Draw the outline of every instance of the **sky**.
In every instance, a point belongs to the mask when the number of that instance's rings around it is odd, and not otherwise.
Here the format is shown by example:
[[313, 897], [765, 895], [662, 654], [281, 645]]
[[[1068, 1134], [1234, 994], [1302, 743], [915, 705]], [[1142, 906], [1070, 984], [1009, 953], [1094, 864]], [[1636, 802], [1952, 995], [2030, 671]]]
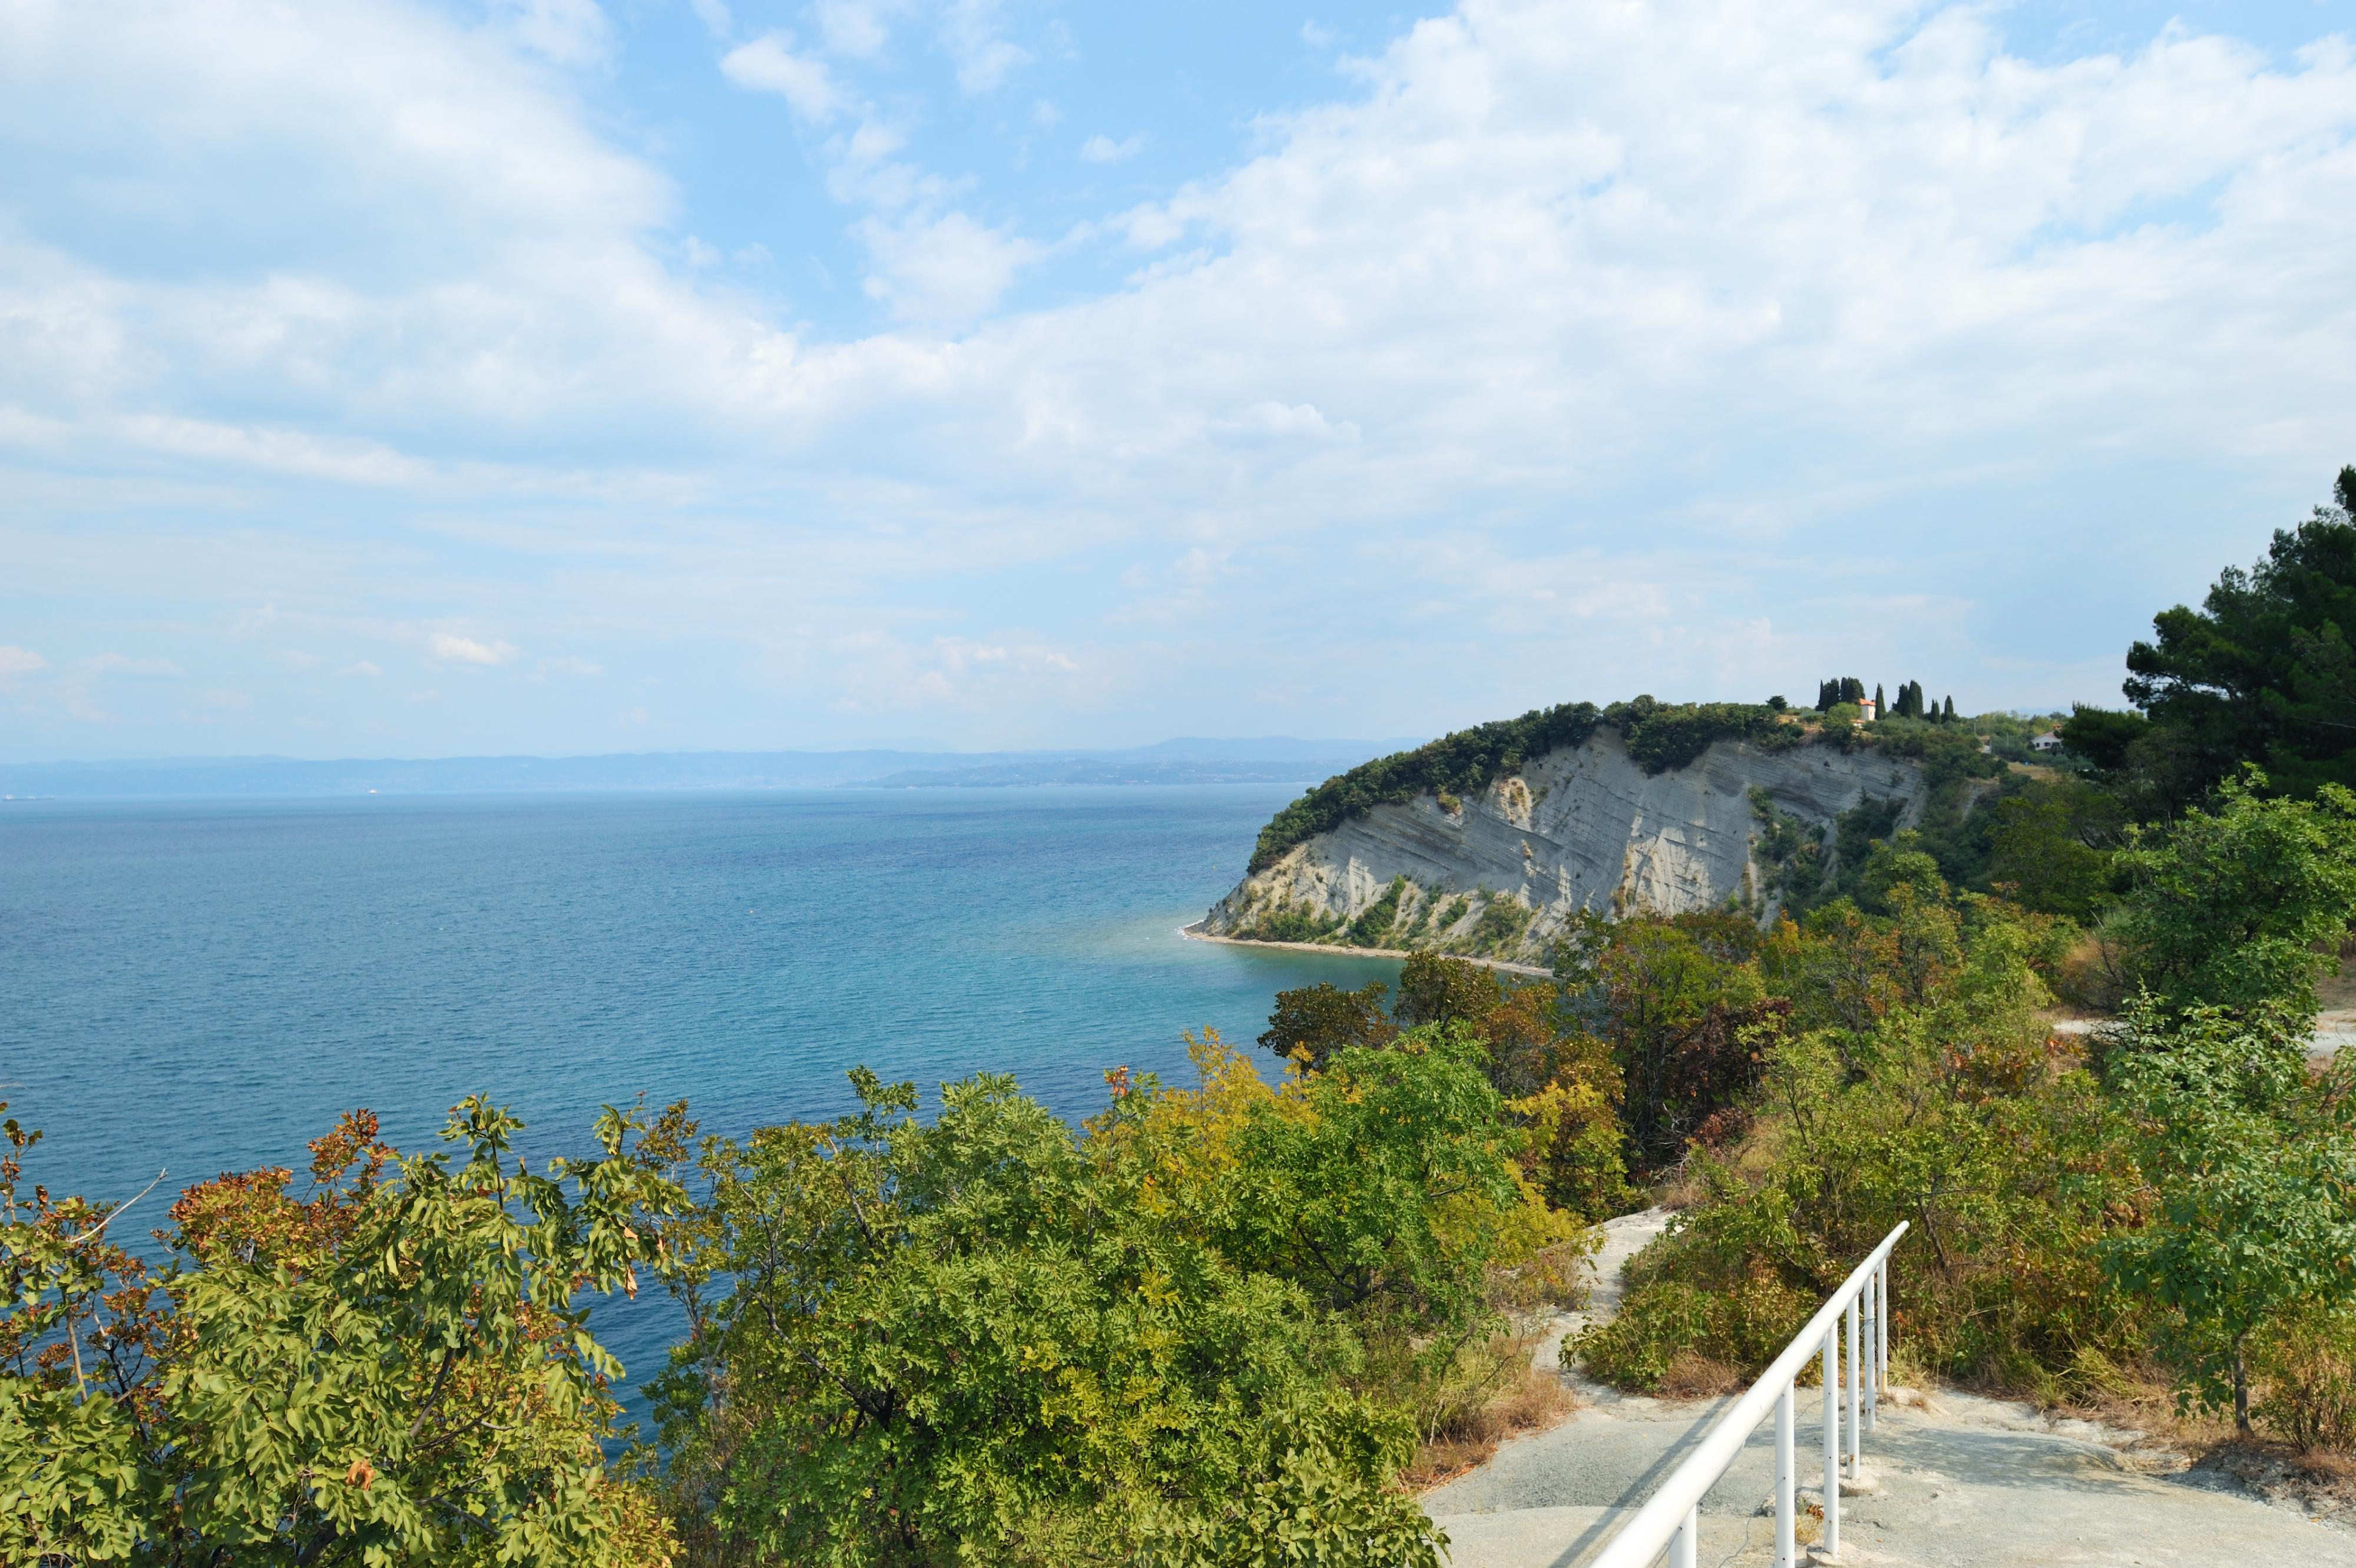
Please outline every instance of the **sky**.
[[1811, 698], [1826, 675], [1920, 682], [1968, 711], [2115, 703], [2126, 643], [2325, 498], [2356, 436], [2356, 0], [1922, 5], [1887, 0], [1470, 0], [1455, 8], [1033, 0], [0, 0], [0, 759], [1138, 745], [1171, 736], [1428, 735], [1565, 700]]

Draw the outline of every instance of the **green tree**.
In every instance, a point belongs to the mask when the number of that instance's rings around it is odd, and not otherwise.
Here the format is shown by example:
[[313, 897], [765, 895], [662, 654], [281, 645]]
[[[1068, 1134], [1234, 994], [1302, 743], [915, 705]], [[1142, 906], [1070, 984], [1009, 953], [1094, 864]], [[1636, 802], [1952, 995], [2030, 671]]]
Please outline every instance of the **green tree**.
[[2028, 908], [2090, 923], [2111, 894], [2111, 854], [2121, 842], [2126, 825], [2117, 796], [2080, 780], [2068, 779], [2054, 783], [2037, 782], [1999, 799], [1991, 809], [1989, 882]]
[[2348, 1117], [2356, 1064], [2345, 1058], [2324, 1084], [2310, 1083], [2305, 1058], [2308, 1020], [2297, 1009], [2269, 1003], [2237, 1014], [2199, 1005], [2170, 1015], [2147, 996], [2138, 1002], [2109, 1044], [2107, 1073], [2140, 1129], [2143, 1168], [2153, 1189], [2148, 1223], [2106, 1243], [2104, 1259], [2122, 1282], [2150, 1295], [2169, 1310], [2161, 1348], [2181, 1372], [2186, 1402], [2233, 1411], [2238, 1431], [2251, 1431], [2250, 1350], [2253, 1336], [2303, 1308], [2348, 1296], [2356, 1249], [2356, 1138]]
[[1593, 986], [1582, 1004], [1597, 1036], [1608, 1044], [1623, 1082], [1622, 1113], [1633, 1168], [1646, 1172], [1674, 1162], [1683, 1153], [1685, 1141], [1714, 1112], [1730, 1104], [1756, 1078], [1764, 1036], [1776, 1029], [1786, 1009], [1768, 1000], [1751, 953], [1706, 922], [1639, 920], [1621, 923], [1595, 963]]
[[2179, 605], [2155, 617], [2153, 639], [2129, 648], [2125, 693], [2150, 718], [2154, 732], [2128, 747], [2124, 760], [2138, 772], [2154, 811], [2161, 814], [2191, 801], [2244, 761], [2260, 763], [2281, 789], [2304, 796], [2326, 781], [2356, 786], [2356, 656], [2348, 639], [2356, 628], [2356, 466], [2340, 471], [2333, 499], [2295, 529], [2276, 532], [2265, 559], [2249, 571], [2229, 566], [2211, 587], [2199, 611]]
[[2273, 1000], [2311, 1017], [2316, 1010], [2315, 983], [2334, 965], [2336, 950], [2356, 912], [2356, 795], [2335, 784], [2322, 785], [2312, 801], [2265, 798], [2265, 776], [2254, 768], [2220, 787], [2214, 811], [2189, 810], [2169, 831], [2140, 832], [2117, 858], [2134, 883], [2111, 927], [2135, 974], [2167, 1011], [2179, 1011], [2202, 1003], [2243, 1009]]
[[[1427, 952], [1418, 952], [1403, 961], [1393, 1017], [1402, 1026], [1454, 1022], [1476, 1022], [1484, 1018], [1503, 999], [1504, 989], [1496, 971], [1489, 966]], [[1379, 1043], [1370, 1039], [1354, 1043]]]
[[2066, 747], [2104, 774], [2118, 774], [2126, 768], [2136, 743], [2145, 739], [2151, 730], [2150, 720], [2137, 713], [2100, 709], [2081, 703], [2073, 705], [2072, 716], [2058, 730]]
[[669, 1532], [640, 1493], [606, 1474], [600, 1448], [616, 1415], [606, 1384], [621, 1369], [588, 1333], [584, 1294], [637, 1290], [637, 1268], [654, 1260], [648, 1221], [682, 1198], [636, 1156], [637, 1116], [608, 1110], [597, 1123], [600, 1156], [530, 1173], [508, 1155], [519, 1122], [477, 1097], [455, 1108], [444, 1136], [467, 1153], [398, 1157], [362, 1112], [315, 1144], [311, 1192], [297, 1198], [283, 1168], [227, 1176], [190, 1188], [172, 1208], [168, 1263], [153, 1274], [104, 1235], [120, 1210], [22, 1190], [22, 1156], [37, 1136], [7, 1121], [8, 1151], [0, 1163], [0, 1559], [182, 1564], [637, 1564], [666, 1555]]
[[1278, 992], [1269, 1028], [1258, 1036], [1258, 1045], [1284, 1058], [1299, 1061], [1312, 1070], [1321, 1068], [1335, 1051], [1355, 1046], [1380, 1046], [1393, 1037], [1398, 1031], [1384, 1013], [1383, 1003], [1388, 988], [1376, 981], [1355, 991], [1345, 991], [1322, 981], [1314, 985]]

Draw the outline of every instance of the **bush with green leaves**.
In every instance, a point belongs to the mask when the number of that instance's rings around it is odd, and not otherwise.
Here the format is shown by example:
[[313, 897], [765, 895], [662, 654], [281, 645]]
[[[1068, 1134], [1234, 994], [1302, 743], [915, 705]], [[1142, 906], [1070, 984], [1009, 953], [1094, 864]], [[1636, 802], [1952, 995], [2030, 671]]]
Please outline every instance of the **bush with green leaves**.
[[1684, 1355], [1753, 1372], [1799, 1328], [1828, 1290], [1901, 1219], [1912, 1225], [1893, 1271], [1901, 1343], [1919, 1366], [1977, 1380], [2053, 1391], [2090, 1360], [2131, 1357], [2140, 1345], [2140, 1305], [2097, 1266], [2092, 1251], [2119, 1212], [2131, 1212], [2136, 1183], [2122, 1127], [2083, 1064], [2049, 1051], [2036, 961], [2047, 944], [2044, 929], [1995, 901], [1901, 876], [1890, 882], [1881, 917], [1845, 906], [1771, 935], [1762, 970], [1800, 1026], [1769, 1045], [1746, 1138], [1720, 1151], [1697, 1146], [1687, 1156], [1688, 1203], [1669, 1233], [1632, 1264], [1620, 1316], [1583, 1337], [1579, 1351], [1597, 1374], [1636, 1387], [1657, 1387]]
[[650, 1225], [682, 1197], [637, 1154], [637, 1117], [610, 1110], [598, 1122], [599, 1155], [531, 1174], [509, 1155], [519, 1122], [477, 1098], [456, 1108], [444, 1135], [466, 1154], [399, 1156], [362, 1112], [315, 1144], [310, 1191], [297, 1197], [283, 1168], [229, 1176], [191, 1187], [172, 1208], [167, 1262], [153, 1272], [106, 1236], [121, 1209], [24, 1190], [22, 1159], [38, 1136], [8, 1121], [0, 1166], [0, 1557], [7, 1561], [194, 1564], [646, 1564], [668, 1555], [670, 1533], [646, 1494], [606, 1471], [600, 1444], [614, 1436], [616, 1363], [588, 1333], [584, 1294], [637, 1288], [637, 1268], [657, 1262]]
[[2331, 970], [2356, 908], [2356, 792], [2326, 782], [2309, 801], [2267, 797], [2265, 775], [2252, 768], [2220, 786], [2211, 808], [2187, 810], [2168, 830], [2142, 830], [2117, 857], [2132, 886], [2106, 930], [2123, 950], [2130, 973], [2163, 1011], [2178, 1012], [2201, 1004], [2244, 1009], [2276, 1002], [2309, 1016], [2316, 1011], [2315, 983]]
[[2147, 1223], [2105, 1241], [2104, 1259], [2116, 1279], [2160, 1305], [2158, 1348], [2181, 1374], [2185, 1402], [2233, 1412], [2238, 1430], [2251, 1431], [2252, 1342], [2346, 1306], [2356, 1284], [2356, 1057], [2343, 1056], [2333, 1072], [2313, 1079], [2306, 1062], [2309, 1015], [2276, 1002], [2233, 1013], [2195, 1004], [2171, 1015], [2146, 994], [2110, 1035], [2104, 1067], [2135, 1127], [2149, 1197]]
[[1183, 1093], [1119, 1077], [1112, 1109], [1081, 1138], [1000, 1076], [945, 1086], [938, 1117], [919, 1119], [913, 1088], [854, 1074], [862, 1108], [830, 1124], [789, 1124], [703, 1144], [698, 1162], [710, 1198], [666, 1233], [676, 1253], [732, 1287], [694, 1313], [695, 1331], [657, 1390], [682, 1528], [702, 1561], [890, 1564], [1126, 1563], [1436, 1563], [1439, 1537], [1394, 1478], [1418, 1440], [1418, 1393], [1494, 1330], [1487, 1273], [1569, 1233], [1517, 1179], [1515, 1133], [1481, 1071], [1477, 1045], [1438, 1027], [1376, 1047], [1348, 1046], [1275, 1089], [1214, 1042], [1204, 1050], [1205, 1089]]

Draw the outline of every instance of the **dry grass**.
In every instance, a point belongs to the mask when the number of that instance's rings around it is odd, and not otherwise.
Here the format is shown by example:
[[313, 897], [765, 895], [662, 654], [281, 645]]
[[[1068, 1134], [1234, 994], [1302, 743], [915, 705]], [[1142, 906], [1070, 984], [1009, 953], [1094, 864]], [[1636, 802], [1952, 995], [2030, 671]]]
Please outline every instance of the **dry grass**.
[[1516, 1383], [1508, 1385], [1491, 1402], [1452, 1420], [1442, 1432], [1425, 1444], [1401, 1478], [1412, 1488], [1420, 1490], [1438, 1486], [1486, 1462], [1504, 1440], [1548, 1429], [1559, 1423], [1577, 1406], [1575, 1397], [1558, 1377], [1529, 1368]]
[[1691, 1349], [1681, 1350], [1670, 1362], [1655, 1393], [1667, 1399], [1708, 1399], [1739, 1392], [1749, 1386], [1751, 1379], [1734, 1366]]

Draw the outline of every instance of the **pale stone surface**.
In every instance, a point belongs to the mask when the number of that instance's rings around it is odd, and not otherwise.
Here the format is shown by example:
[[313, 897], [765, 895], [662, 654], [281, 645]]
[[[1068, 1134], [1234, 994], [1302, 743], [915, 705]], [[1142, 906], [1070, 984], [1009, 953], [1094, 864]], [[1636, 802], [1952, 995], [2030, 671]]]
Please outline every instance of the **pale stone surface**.
[[[1675, 913], [1719, 907], [1731, 898], [1767, 904], [1752, 847], [1761, 829], [1750, 797], [1753, 788], [1764, 789], [1781, 811], [1822, 826], [1869, 799], [1899, 799], [1901, 826], [1918, 821], [1928, 792], [1920, 766], [1869, 748], [1848, 752], [1813, 744], [1771, 753], [1740, 742], [1719, 741], [1689, 766], [1649, 777], [1627, 754], [1616, 733], [1606, 727], [1580, 746], [1549, 752], [1448, 812], [1431, 794], [1405, 804], [1378, 806], [1290, 850], [1278, 864], [1248, 878], [1210, 911], [1202, 929], [1221, 937], [1250, 925], [1261, 909], [1287, 906], [1354, 918], [1402, 875], [1418, 889], [1408, 904], [1482, 892], [1510, 897], [1538, 912], [1519, 951], [1535, 957], [1573, 911]], [[1462, 936], [1478, 915], [1477, 899], [1450, 929]]]

